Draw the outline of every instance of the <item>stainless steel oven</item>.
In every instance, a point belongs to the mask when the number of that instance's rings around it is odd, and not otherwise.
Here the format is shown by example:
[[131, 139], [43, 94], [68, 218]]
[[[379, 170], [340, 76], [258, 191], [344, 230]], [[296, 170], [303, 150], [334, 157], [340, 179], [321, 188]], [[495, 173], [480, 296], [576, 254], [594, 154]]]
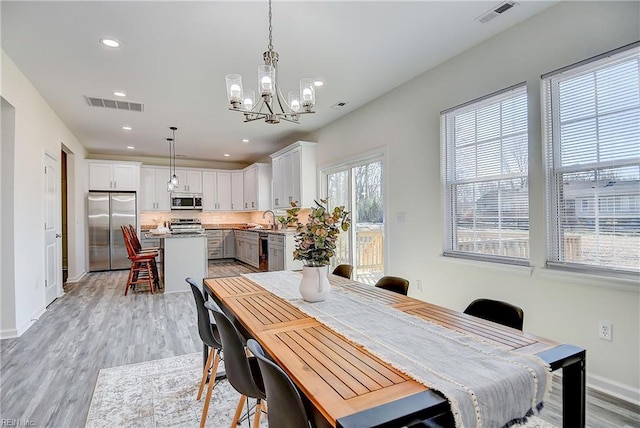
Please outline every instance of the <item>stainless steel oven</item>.
[[171, 193], [171, 210], [202, 210], [202, 194], [198, 193]]

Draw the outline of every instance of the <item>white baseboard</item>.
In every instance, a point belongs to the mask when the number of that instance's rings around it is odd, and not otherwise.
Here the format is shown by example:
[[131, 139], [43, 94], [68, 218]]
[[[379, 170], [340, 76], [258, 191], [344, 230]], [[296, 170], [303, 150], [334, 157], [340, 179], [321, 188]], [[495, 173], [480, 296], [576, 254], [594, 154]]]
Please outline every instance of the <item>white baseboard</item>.
[[19, 337], [23, 334], [37, 321], [38, 321], [41, 316], [46, 312], [46, 308], [42, 307], [34, 312], [29, 318], [29, 320], [17, 328], [17, 336], [15, 337]]
[[4, 330], [0, 330], [0, 339], [9, 339], [18, 337], [18, 333], [16, 329], [2, 329]]
[[631, 403], [640, 406], [640, 389], [597, 375], [587, 375], [587, 386], [603, 393], [620, 399]]
[[68, 277], [67, 279], [67, 283], [74, 283], [78, 282], [85, 276], [87, 272], [85, 271], [82, 272], [74, 277]]
[[[640, 406], [640, 389], [597, 375], [587, 374], [586, 385], [587, 387], [607, 395], [617, 398], [635, 405]], [[558, 382], [562, 383], [562, 373], [559, 369], [558, 371], [553, 372], [553, 376], [559, 378]]]

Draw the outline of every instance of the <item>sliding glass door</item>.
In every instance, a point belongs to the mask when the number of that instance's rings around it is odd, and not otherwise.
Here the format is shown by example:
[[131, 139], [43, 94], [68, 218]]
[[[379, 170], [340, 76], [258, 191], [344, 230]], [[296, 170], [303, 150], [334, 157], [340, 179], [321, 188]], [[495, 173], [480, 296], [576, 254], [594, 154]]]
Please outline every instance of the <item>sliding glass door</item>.
[[363, 282], [373, 284], [384, 274], [384, 233], [383, 162], [381, 158], [376, 158], [352, 163], [331, 169], [326, 171], [326, 194], [329, 199], [330, 208], [337, 206], [344, 205], [351, 214], [352, 226], [347, 233], [341, 233], [338, 241], [336, 255], [332, 261], [333, 266], [340, 264], [347, 263], [354, 266], [353, 279]]

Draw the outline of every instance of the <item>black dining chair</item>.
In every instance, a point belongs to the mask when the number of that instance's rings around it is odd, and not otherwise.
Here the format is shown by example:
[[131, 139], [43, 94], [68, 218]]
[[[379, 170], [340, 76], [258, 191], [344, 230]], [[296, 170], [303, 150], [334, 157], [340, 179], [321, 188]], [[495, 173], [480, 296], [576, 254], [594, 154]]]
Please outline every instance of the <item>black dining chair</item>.
[[227, 379], [233, 388], [241, 395], [231, 427], [235, 428], [239, 421], [245, 402], [249, 398], [257, 399], [253, 424], [257, 428], [259, 424], [263, 406], [263, 402], [266, 398], [264, 383], [256, 357], [247, 357], [242, 335], [238, 331], [230, 319], [224, 314], [216, 303], [209, 301], [204, 304], [213, 314], [220, 333], [225, 360], [225, 367]]
[[341, 264], [337, 266], [336, 267], [332, 273], [339, 276], [349, 279], [351, 279], [352, 274], [353, 270], [353, 266], [349, 264]]
[[405, 279], [400, 277], [390, 276], [384, 276], [376, 282], [375, 286], [381, 288], [401, 294], [406, 296], [408, 292], [409, 285], [409, 281]]
[[288, 375], [276, 364], [267, 358], [264, 351], [258, 342], [250, 338], [247, 342], [247, 347], [257, 359], [264, 382], [267, 400], [269, 404], [268, 421], [270, 427], [287, 428], [309, 428], [310, 424], [310, 420], [308, 416], [299, 392]]
[[189, 277], [184, 280], [190, 285], [196, 304], [198, 320], [198, 329], [201, 340], [205, 345], [209, 347], [209, 353], [204, 367], [201, 381], [197, 397], [197, 401], [201, 399], [204, 386], [208, 381], [208, 387], [203, 409], [200, 426], [204, 427], [207, 416], [211, 398], [212, 392], [217, 382], [216, 377], [217, 370], [221, 357], [222, 344], [217, 325], [211, 322], [208, 310], [205, 306], [205, 299], [200, 289], [192, 278]]
[[464, 313], [501, 324], [510, 327], [523, 331], [524, 312], [521, 308], [512, 304], [502, 301], [480, 298], [471, 302], [464, 311]]

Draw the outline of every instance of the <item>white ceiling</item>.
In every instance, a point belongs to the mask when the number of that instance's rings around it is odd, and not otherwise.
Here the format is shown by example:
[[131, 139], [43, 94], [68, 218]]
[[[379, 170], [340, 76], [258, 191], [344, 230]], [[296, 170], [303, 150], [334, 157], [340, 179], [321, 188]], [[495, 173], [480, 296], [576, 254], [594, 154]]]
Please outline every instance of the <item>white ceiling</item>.
[[[302, 135], [324, 126], [453, 56], [547, 8], [555, 2], [525, 1], [485, 25], [474, 20], [500, 3], [496, 1], [275, 1], [273, 5], [273, 45], [279, 55], [279, 82], [284, 94], [296, 88], [301, 77], [311, 77], [326, 82], [317, 92], [316, 113], [302, 117], [299, 125], [283, 122], [273, 125], [258, 121], [244, 124], [242, 114], [227, 110], [225, 74], [242, 73], [245, 87], [256, 88], [256, 71], [268, 42], [267, 1], [131, 2], [103, 1], [3, 1], [1, 5], [1, 46], [90, 153], [144, 156], [162, 156], [168, 151], [165, 139], [170, 136], [169, 126], [177, 126], [176, 143], [178, 154], [194, 159], [243, 162], [253, 162], [293, 142]], [[126, 91], [126, 100], [144, 104], [144, 113], [89, 107], [83, 96], [115, 99], [115, 90]], [[97, 41], [103, 37], [115, 38], [123, 44], [119, 49], [108, 49]], [[337, 102], [348, 102], [340, 112], [329, 108]], [[123, 125], [130, 125], [134, 130], [122, 131]]]

